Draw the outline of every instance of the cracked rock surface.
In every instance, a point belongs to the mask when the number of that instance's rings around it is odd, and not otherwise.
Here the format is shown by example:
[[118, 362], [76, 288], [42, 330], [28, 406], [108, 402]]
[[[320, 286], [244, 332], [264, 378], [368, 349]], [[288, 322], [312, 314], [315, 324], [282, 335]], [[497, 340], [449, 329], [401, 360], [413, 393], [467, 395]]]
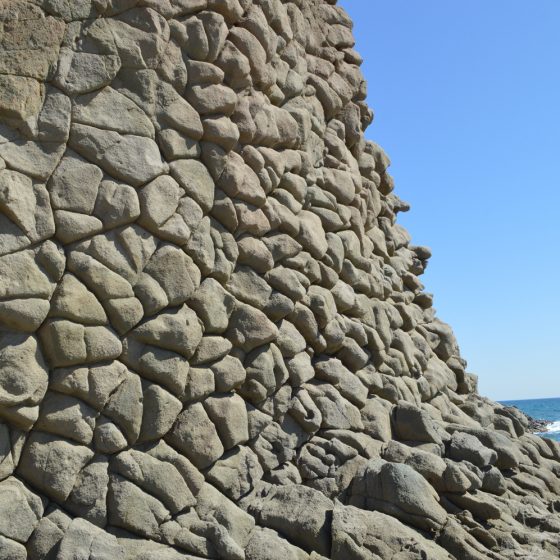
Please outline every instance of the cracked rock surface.
[[560, 444], [530, 434], [525, 416], [480, 396], [449, 326], [439, 320], [419, 279], [431, 252], [414, 244], [395, 218], [409, 207], [394, 194], [387, 155], [363, 134], [372, 119], [349, 18], [334, 0], [5, 0], [0, 3], [0, 560], [179, 560], [183, 559], [270, 560], [558, 559], [560, 543]]

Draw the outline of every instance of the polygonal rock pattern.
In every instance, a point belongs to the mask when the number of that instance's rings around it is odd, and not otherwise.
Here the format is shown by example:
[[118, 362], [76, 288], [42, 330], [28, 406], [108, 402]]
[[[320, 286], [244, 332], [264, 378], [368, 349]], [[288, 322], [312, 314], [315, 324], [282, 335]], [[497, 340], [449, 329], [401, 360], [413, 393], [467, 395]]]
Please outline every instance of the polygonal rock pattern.
[[0, 3], [0, 559], [171, 560], [202, 558], [233, 560], [499, 559], [558, 558], [560, 542], [560, 445], [528, 433], [525, 416], [479, 396], [450, 328], [438, 319], [419, 279], [431, 253], [414, 245], [395, 217], [409, 207], [394, 195], [386, 154], [363, 134], [372, 119], [348, 16], [331, 0], [6, 0]]

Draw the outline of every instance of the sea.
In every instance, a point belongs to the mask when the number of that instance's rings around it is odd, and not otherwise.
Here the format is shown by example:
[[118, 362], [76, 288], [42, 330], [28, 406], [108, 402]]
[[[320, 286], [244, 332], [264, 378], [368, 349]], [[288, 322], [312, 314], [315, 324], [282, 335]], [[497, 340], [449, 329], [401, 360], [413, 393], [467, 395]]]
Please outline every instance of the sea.
[[519, 400], [499, 401], [503, 404], [509, 406], [515, 406], [528, 415], [535, 419], [542, 420], [546, 420], [552, 423], [548, 428], [547, 432], [538, 434], [560, 442], [560, 398], [546, 398], [544, 399], [535, 399]]

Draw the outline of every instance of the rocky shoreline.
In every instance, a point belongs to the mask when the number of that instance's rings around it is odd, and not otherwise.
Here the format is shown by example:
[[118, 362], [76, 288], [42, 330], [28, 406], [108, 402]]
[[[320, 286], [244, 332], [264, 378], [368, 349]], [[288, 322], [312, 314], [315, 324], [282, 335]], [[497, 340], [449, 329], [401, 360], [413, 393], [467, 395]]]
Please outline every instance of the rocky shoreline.
[[536, 434], [546, 433], [554, 422], [543, 419], [534, 418], [520, 410], [519, 408], [513, 405], [514, 406], [506, 407], [508, 409], [514, 409], [518, 412], [522, 414], [527, 418], [528, 424], [527, 428], [531, 433]]
[[553, 422], [541, 419], [536, 419], [528, 416], [529, 424], [529, 430], [533, 433], [537, 433], [539, 434], [548, 432], [549, 428], [553, 423]]

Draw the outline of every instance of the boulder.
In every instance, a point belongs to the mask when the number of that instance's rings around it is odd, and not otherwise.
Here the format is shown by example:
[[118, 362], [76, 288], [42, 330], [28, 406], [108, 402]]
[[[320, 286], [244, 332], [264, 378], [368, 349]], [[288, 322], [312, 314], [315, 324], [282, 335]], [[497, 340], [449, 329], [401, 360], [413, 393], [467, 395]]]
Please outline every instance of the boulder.
[[242, 502], [250, 513], [256, 518], [260, 525], [273, 529], [286, 536], [297, 545], [306, 550], [314, 550], [323, 555], [328, 555], [330, 550], [330, 529], [334, 506], [333, 502], [317, 491], [301, 485], [294, 484], [282, 487], [264, 487], [245, 498]]
[[459, 461], [465, 460], [470, 462], [479, 467], [483, 467], [490, 466], [496, 462], [497, 458], [497, 453], [493, 450], [486, 447], [474, 436], [466, 433], [454, 432], [449, 443], [447, 455], [452, 459]]

